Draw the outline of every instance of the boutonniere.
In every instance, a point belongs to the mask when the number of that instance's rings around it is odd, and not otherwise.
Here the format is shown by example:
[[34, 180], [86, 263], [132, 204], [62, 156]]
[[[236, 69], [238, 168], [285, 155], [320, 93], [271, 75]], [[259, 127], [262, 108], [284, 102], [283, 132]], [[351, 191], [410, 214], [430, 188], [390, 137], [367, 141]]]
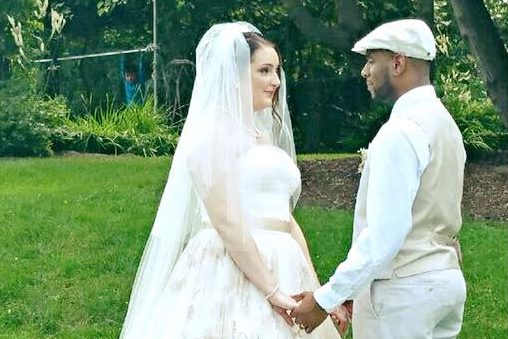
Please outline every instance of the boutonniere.
[[361, 158], [360, 164], [359, 164], [358, 168], [357, 173], [362, 173], [366, 162], [367, 160], [368, 152], [368, 148], [361, 148], [356, 152], [360, 154]]

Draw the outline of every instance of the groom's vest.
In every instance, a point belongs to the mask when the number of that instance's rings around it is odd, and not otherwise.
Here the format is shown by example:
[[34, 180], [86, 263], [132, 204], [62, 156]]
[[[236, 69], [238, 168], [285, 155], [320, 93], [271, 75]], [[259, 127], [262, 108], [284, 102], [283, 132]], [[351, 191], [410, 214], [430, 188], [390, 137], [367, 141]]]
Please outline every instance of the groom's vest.
[[[422, 174], [419, 187], [412, 208], [412, 228], [401, 248], [389, 267], [375, 277], [379, 279], [387, 279], [393, 276], [402, 277], [425, 272], [442, 269], [459, 268], [459, 255], [456, 249], [458, 245], [456, 237], [461, 227], [461, 202], [463, 187], [463, 177], [465, 157], [462, 138], [459, 129], [446, 109], [437, 97], [418, 98], [399, 115], [415, 122], [421, 127], [428, 138], [430, 143], [430, 156], [428, 165]], [[366, 212], [368, 181], [368, 158], [362, 176], [358, 193], [355, 220], [366, 223]], [[363, 228], [369, 225], [354, 225]]]

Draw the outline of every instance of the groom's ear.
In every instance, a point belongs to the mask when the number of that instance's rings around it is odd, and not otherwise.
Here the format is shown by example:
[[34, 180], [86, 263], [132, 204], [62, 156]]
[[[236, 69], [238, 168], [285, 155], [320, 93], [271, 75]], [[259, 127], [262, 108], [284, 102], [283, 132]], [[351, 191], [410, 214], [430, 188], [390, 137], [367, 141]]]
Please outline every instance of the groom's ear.
[[407, 57], [403, 55], [398, 53], [394, 53], [392, 57], [392, 74], [397, 77], [402, 75], [406, 69], [407, 65]]

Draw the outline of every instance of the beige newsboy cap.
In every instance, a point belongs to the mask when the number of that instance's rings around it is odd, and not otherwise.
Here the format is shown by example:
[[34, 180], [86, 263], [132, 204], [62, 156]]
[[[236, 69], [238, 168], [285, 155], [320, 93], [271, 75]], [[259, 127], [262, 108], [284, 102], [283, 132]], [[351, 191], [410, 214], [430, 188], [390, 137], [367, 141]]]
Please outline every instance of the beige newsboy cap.
[[366, 54], [367, 50], [384, 49], [410, 57], [426, 60], [434, 60], [436, 53], [435, 41], [431, 30], [424, 21], [416, 19], [404, 19], [383, 24], [379, 26], [356, 43], [351, 51], [364, 55]]

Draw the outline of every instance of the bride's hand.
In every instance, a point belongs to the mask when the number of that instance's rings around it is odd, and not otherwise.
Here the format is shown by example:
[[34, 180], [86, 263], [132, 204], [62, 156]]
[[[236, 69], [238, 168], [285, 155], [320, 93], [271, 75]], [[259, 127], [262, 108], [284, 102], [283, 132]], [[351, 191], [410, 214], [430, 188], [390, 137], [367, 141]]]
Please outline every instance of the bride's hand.
[[297, 302], [289, 296], [279, 290], [271, 296], [268, 300], [275, 312], [281, 316], [285, 321], [288, 325], [293, 326], [294, 324], [293, 319], [289, 316], [288, 311], [293, 309], [297, 306]]
[[341, 336], [345, 336], [346, 333], [351, 322], [352, 310], [352, 301], [348, 300], [343, 304], [336, 309], [330, 314]]
[[292, 298], [288, 295], [279, 290], [277, 290], [273, 295], [268, 298], [268, 301], [273, 305], [283, 308], [287, 310], [291, 310], [295, 308], [298, 304], [297, 301]]

